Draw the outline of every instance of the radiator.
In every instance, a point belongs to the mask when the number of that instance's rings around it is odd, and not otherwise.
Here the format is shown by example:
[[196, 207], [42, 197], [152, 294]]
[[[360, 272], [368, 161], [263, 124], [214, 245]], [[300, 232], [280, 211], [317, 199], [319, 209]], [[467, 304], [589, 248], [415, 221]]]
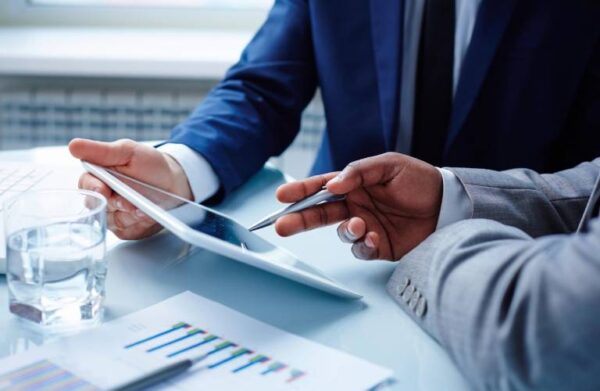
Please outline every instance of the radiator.
[[[5, 80], [0, 86], [0, 149], [21, 149], [41, 146], [64, 145], [75, 136], [107, 141], [123, 138], [130, 138], [141, 141], [148, 140], [161, 140], [167, 138], [174, 126], [187, 118], [191, 112], [204, 98], [214, 83], [208, 82], [170, 81], [84, 80], [35, 78], [31, 79]], [[303, 114], [301, 130], [297, 138], [283, 155], [271, 162], [294, 177], [303, 177], [307, 174], [321, 140], [325, 124], [323, 108], [318, 94]]]

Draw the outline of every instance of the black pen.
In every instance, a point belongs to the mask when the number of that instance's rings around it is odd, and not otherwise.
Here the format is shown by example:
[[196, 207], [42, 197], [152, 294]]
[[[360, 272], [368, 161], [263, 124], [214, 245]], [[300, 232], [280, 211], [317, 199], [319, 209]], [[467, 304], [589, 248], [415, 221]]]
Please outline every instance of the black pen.
[[156, 370], [147, 374], [141, 376], [125, 384], [118, 386], [115, 388], [110, 389], [110, 391], [133, 391], [142, 390], [174, 377], [183, 373], [190, 369], [194, 364], [206, 357], [206, 354], [195, 359], [188, 359], [182, 360]]

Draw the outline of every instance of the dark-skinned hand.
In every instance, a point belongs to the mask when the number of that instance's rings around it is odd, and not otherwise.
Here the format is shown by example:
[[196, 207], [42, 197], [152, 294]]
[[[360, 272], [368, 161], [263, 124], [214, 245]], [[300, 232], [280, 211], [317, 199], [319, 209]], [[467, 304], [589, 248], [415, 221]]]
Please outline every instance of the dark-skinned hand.
[[443, 189], [442, 178], [438, 169], [427, 163], [408, 156], [396, 153], [387, 153], [350, 163], [341, 173], [331, 173], [312, 177], [302, 181], [282, 185], [277, 191], [276, 195], [280, 202], [292, 203], [318, 192], [324, 185], [333, 194], [347, 194], [347, 199], [343, 201], [313, 207], [304, 211], [284, 216], [277, 220], [275, 228], [279, 235], [288, 236], [332, 224], [341, 223], [338, 227], [338, 235], [343, 242], [352, 243], [352, 253], [359, 259], [398, 260], [428, 237], [436, 228], [440, 209]]

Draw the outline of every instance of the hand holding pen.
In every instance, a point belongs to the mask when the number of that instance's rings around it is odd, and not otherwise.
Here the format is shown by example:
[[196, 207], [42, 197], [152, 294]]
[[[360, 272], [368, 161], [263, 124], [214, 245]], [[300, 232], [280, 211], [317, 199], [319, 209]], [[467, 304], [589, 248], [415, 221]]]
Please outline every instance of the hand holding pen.
[[440, 171], [432, 165], [405, 155], [394, 153], [388, 153], [351, 163], [340, 173], [330, 173], [283, 185], [277, 191], [277, 200], [287, 203], [295, 203], [319, 192], [325, 187], [332, 195], [345, 196], [345, 202], [332, 202], [321, 204], [296, 212], [279, 217], [275, 224], [276, 231], [282, 236], [290, 236], [301, 232], [339, 223], [338, 235], [343, 242], [352, 244], [352, 252], [358, 259], [374, 259], [397, 260], [420, 243], [436, 229], [442, 197], [442, 179]]
[[266, 217], [249, 228], [250, 231], [258, 230], [274, 224], [280, 217], [305, 210], [316, 206], [345, 200], [346, 196], [333, 194], [324, 187], [322, 187], [320, 191], [296, 202], [289, 206]]

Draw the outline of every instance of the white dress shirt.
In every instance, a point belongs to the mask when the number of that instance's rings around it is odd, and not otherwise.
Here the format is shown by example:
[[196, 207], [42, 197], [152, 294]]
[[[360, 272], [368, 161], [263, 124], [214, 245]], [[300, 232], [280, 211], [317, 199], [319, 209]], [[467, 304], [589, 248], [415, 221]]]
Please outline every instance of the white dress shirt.
[[218, 190], [220, 186], [220, 182], [215, 172], [209, 163], [203, 156], [187, 146], [182, 144], [167, 143], [160, 146], [158, 150], [168, 154], [174, 158], [182, 167], [188, 179], [195, 202], [200, 202], [204, 201], [214, 195]]
[[[418, 53], [425, 0], [406, 0], [403, 43], [403, 55], [401, 91], [401, 98], [398, 139], [398, 151], [409, 154], [412, 141], [417, 64], [418, 66]], [[168, 143], [158, 148], [163, 152], [167, 153], [180, 163], [187, 176], [196, 202], [202, 202], [216, 193], [220, 186], [218, 178], [210, 165], [203, 156], [185, 145]], [[457, 221], [472, 217], [472, 206], [464, 188], [451, 171], [443, 169], [439, 169], [442, 174], [444, 191], [438, 224], [438, 229]], [[458, 84], [463, 60], [471, 40], [481, 0], [456, 0], [456, 22], [454, 67], [453, 72], [454, 78], [453, 82], [455, 91]]]

